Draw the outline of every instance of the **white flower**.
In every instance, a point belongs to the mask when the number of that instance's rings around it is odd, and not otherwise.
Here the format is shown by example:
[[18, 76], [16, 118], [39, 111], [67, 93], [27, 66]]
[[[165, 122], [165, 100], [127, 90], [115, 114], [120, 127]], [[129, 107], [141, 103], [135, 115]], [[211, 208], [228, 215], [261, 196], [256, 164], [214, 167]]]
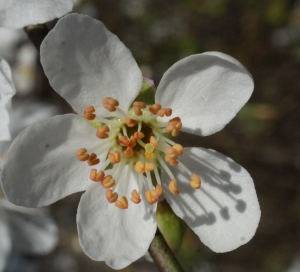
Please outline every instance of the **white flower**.
[[12, 77], [10, 68], [8, 64], [4, 59], [0, 57], [0, 141], [6, 140], [10, 140], [9, 126], [9, 115], [8, 111], [10, 108], [10, 104], [12, 96], [14, 95], [16, 91], [12, 80]]
[[163, 194], [176, 214], [184, 220], [199, 236], [203, 243], [216, 252], [230, 251], [248, 242], [254, 236], [260, 217], [260, 210], [253, 182], [248, 172], [229, 158], [215, 151], [201, 148], [183, 148], [168, 137], [177, 135], [180, 130], [203, 136], [212, 134], [222, 129], [235, 115], [249, 98], [253, 90], [253, 80], [247, 70], [236, 60], [225, 54], [213, 52], [190, 56], [177, 62], [164, 75], [155, 94], [155, 104], [151, 106], [135, 100], [143, 87], [151, 85], [151, 81], [147, 80], [143, 83], [143, 77], [130, 52], [118, 38], [107, 30], [102, 23], [87, 16], [72, 14], [61, 19], [45, 39], [41, 47], [42, 64], [53, 88], [69, 102], [78, 115], [72, 114], [57, 116], [35, 124], [21, 133], [13, 143], [2, 176], [2, 184], [7, 198], [15, 204], [31, 207], [48, 205], [72, 193], [86, 190], [81, 199], [78, 210], [77, 219], [80, 243], [86, 254], [95, 260], [103, 260], [114, 269], [121, 269], [145, 254], [154, 236], [157, 227], [155, 214], [157, 199]]
[[54, 223], [46, 209], [31, 209], [15, 206], [4, 199], [0, 199], [0, 271], [3, 271], [4, 268], [9, 256], [12, 252], [20, 254], [42, 255], [50, 253], [56, 245], [58, 240], [58, 236], [57, 234], [58, 230], [56, 224]]
[[21, 28], [27, 25], [34, 24], [39, 24], [47, 22], [60, 17], [71, 11], [73, 7], [73, 0], [0, 0], [0, 27], [2, 27], [14, 29]]

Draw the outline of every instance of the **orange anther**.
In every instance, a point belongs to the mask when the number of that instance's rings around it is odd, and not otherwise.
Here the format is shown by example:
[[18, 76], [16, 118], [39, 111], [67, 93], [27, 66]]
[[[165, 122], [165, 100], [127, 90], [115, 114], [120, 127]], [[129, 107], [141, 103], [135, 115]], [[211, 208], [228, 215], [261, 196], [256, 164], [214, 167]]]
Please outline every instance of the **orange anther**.
[[135, 132], [134, 135], [135, 138], [138, 139], [142, 139], [145, 135], [141, 132]]
[[172, 109], [170, 108], [164, 108], [160, 109], [157, 113], [157, 115], [161, 117], [165, 116], [169, 117], [172, 113]]
[[145, 165], [145, 172], [149, 172], [155, 169], [156, 168], [156, 164], [151, 162], [146, 162]]
[[94, 115], [95, 110], [94, 106], [88, 106], [90, 107], [86, 107], [84, 110], [84, 117], [89, 120], [94, 120], [96, 116], [95, 113]]
[[168, 187], [171, 193], [176, 194], [176, 195], [180, 193], [180, 192], [177, 187], [177, 184], [176, 179], [172, 179], [168, 186]]
[[98, 182], [102, 182], [105, 176], [104, 172], [102, 171], [97, 172], [97, 170], [96, 169], [92, 169], [90, 172], [90, 179], [93, 181]]
[[167, 133], [172, 133], [170, 134], [174, 137], [178, 135], [182, 126], [181, 118], [177, 117], [172, 119], [168, 122], [168, 124], [165, 129]]
[[108, 133], [110, 130], [108, 126], [106, 125], [103, 126], [97, 129], [96, 136], [101, 139], [109, 138], [108, 137]]
[[192, 175], [191, 173], [190, 179], [191, 177], [190, 186], [195, 189], [199, 189], [201, 186], [201, 178], [197, 175], [193, 173]]
[[116, 111], [116, 107], [120, 104], [119, 103], [117, 100], [110, 97], [107, 97], [102, 100], [103, 105], [108, 111], [112, 112]]
[[169, 159], [177, 159], [179, 154], [178, 154], [177, 150], [171, 147], [166, 147], [165, 151], [166, 155]]
[[179, 163], [177, 159], [170, 159], [169, 157], [165, 156], [165, 161], [169, 163], [171, 166], [175, 166], [179, 164], [177, 163]]
[[115, 164], [120, 162], [121, 158], [120, 152], [118, 151], [113, 152], [115, 153], [109, 153], [108, 156], [109, 159], [112, 164]]
[[137, 116], [141, 116], [142, 114], [142, 113], [141, 109], [145, 109], [146, 108], [146, 104], [143, 102], [137, 102], [137, 101], [133, 103], [133, 109], [135, 113]]
[[118, 200], [115, 202], [115, 206], [119, 208], [120, 209], [127, 209], [128, 207], [128, 201], [126, 197], [124, 196], [122, 197]]
[[107, 175], [103, 180], [101, 183], [104, 188], [107, 189], [113, 187], [115, 185], [115, 181], [112, 177], [111, 175]]
[[131, 147], [137, 146], [136, 145], [136, 139], [133, 135], [132, 137], [131, 135], [128, 146]]
[[157, 113], [162, 107], [160, 104], [152, 104], [154, 105], [150, 106], [148, 110], [153, 114], [156, 115]]
[[147, 159], [154, 159], [155, 156], [153, 152], [145, 152], [144, 154]]
[[108, 189], [105, 194], [106, 194], [106, 197], [109, 203], [113, 203], [117, 201], [118, 197], [118, 195], [115, 191], [114, 194], [111, 189]]
[[151, 193], [152, 199], [157, 201], [161, 195], [163, 191], [162, 188], [162, 186], [160, 185], [156, 185], [156, 186], [155, 190], [151, 190]]
[[146, 190], [148, 191], [145, 191], [145, 195], [147, 202], [151, 205], [152, 205], [156, 202], [152, 197], [151, 191], [150, 190]]
[[156, 148], [158, 144], [158, 142], [154, 136], [151, 136], [150, 138], [150, 142], [153, 146], [154, 147]]
[[131, 147], [127, 147], [127, 148], [124, 152], [124, 157], [129, 158], [133, 156], [134, 154], [133, 148]]
[[132, 119], [128, 118], [126, 118], [125, 121], [126, 126], [130, 127], [134, 127], [137, 123], [137, 120]]
[[118, 139], [118, 143], [122, 146], [128, 146], [130, 140], [129, 140], [127, 136], [124, 135], [122, 136]]
[[171, 147], [177, 151], [178, 155], [182, 155], [183, 153], [183, 147], [179, 144], [175, 144]]
[[135, 164], [134, 168], [136, 172], [143, 174], [145, 171], [145, 165], [140, 161], [139, 161]]
[[89, 159], [89, 154], [86, 154], [87, 150], [88, 149], [83, 148], [79, 149], [76, 153], [77, 159], [80, 161], [85, 161]]
[[141, 201], [140, 194], [136, 192], [138, 191], [134, 190], [133, 190], [131, 194], [132, 198], [131, 196], [131, 201], [136, 204], [139, 204]]
[[89, 166], [97, 165], [100, 161], [100, 160], [95, 153], [91, 153], [87, 161]]

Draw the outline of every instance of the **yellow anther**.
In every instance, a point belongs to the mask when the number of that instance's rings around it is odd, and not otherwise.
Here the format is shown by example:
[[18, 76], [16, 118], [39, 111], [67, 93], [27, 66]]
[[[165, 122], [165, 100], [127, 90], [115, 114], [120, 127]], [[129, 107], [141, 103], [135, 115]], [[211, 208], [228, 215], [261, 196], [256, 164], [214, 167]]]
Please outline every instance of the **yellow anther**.
[[190, 186], [195, 189], [199, 189], [201, 186], [201, 178], [197, 175], [193, 173], [192, 175], [191, 173], [190, 179], [191, 177]]
[[178, 155], [182, 155], [183, 153], [183, 147], [179, 144], [175, 144], [171, 147], [177, 151]]
[[145, 165], [140, 161], [139, 161], [135, 164], [134, 168], [136, 172], [143, 174], [145, 171]]
[[107, 189], [113, 187], [115, 185], [115, 181], [112, 177], [111, 175], [107, 175], [103, 180], [101, 183], [104, 188]]
[[164, 108], [160, 109], [157, 113], [157, 115], [161, 117], [165, 116], [169, 117], [172, 113], [172, 109], [170, 108]]
[[154, 159], [155, 156], [154, 153], [150, 152], [150, 153], [145, 152], [144, 155], [147, 159]]
[[154, 147], [155, 149], [157, 147], [158, 143], [158, 142], [154, 136], [151, 136], [150, 138], [150, 142]]
[[97, 170], [96, 169], [92, 169], [90, 172], [90, 179], [93, 181], [98, 182], [102, 182], [105, 176], [104, 172], [102, 171], [97, 172]]
[[127, 148], [124, 152], [124, 156], [125, 158], [129, 158], [133, 156], [134, 154], [133, 148], [131, 147], [127, 147]]
[[145, 109], [146, 108], [146, 104], [143, 102], [137, 102], [137, 101], [133, 103], [133, 109], [135, 113], [137, 116], [141, 116], [142, 114], [142, 113], [141, 109]]
[[116, 111], [116, 107], [120, 104], [119, 103], [117, 100], [110, 97], [107, 97], [102, 100], [103, 105], [108, 111], [112, 112]]
[[124, 196], [122, 197], [118, 200], [115, 202], [115, 206], [119, 208], [119, 209], [123, 209], [123, 210], [128, 208], [128, 201], [126, 197]]
[[131, 194], [132, 198], [131, 196], [131, 201], [136, 204], [139, 204], [141, 201], [140, 194], [136, 192], [138, 191], [134, 190], [133, 190]]
[[156, 164], [151, 162], [146, 162], [145, 165], [145, 172], [149, 172], [155, 169], [156, 168]]
[[137, 124], [137, 120], [132, 119], [128, 118], [126, 118], [125, 121], [126, 126], [129, 127], [133, 127]]
[[177, 159], [179, 155], [176, 149], [175, 149], [171, 147], [166, 147], [165, 151], [166, 155], [169, 159]]
[[108, 126], [106, 125], [103, 126], [97, 129], [96, 136], [101, 139], [109, 138], [107, 137], [109, 136], [108, 133], [110, 130]]
[[128, 146], [129, 142], [129, 140], [127, 136], [124, 135], [122, 136], [118, 139], [118, 143], [122, 146]]
[[172, 179], [168, 186], [168, 187], [171, 193], [176, 194], [176, 195], [180, 193], [180, 192], [177, 187], [177, 184], [176, 179]]
[[121, 159], [121, 156], [119, 151], [116, 151], [113, 153], [108, 154], [108, 157], [111, 163], [114, 164], [119, 163]]
[[145, 152], [148, 153], [152, 153], [153, 152], [155, 148], [154, 147], [151, 143], [149, 143], [145, 145]]
[[79, 149], [76, 153], [77, 159], [80, 161], [87, 161], [89, 158], [89, 154], [86, 154], [87, 150], [88, 149], [83, 148]]
[[94, 106], [88, 106], [90, 107], [86, 107], [84, 110], [84, 117], [88, 120], [94, 120], [96, 116], [95, 113], [94, 115], [95, 110]]
[[89, 166], [97, 165], [100, 161], [100, 160], [95, 153], [91, 153], [87, 161]]
[[138, 139], [142, 139], [145, 135], [141, 132], [135, 132], [134, 135], [135, 138]]
[[154, 105], [150, 106], [148, 110], [153, 114], [156, 115], [157, 113], [162, 107], [160, 104], [152, 104]]
[[128, 147], [132, 147], [136, 146], [136, 138], [133, 136], [131, 136], [128, 144]]
[[151, 194], [152, 198], [153, 199], [157, 201], [161, 195], [163, 191], [162, 188], [162, 186], [160, 185], [156, 185], [156, 186], [155, 190], [151, 190]]
[[172, 119], [168, 122], [168, 124], [165, 129], [167, 133], [171, 133], [172, 136], [175, 137], [178, 135], [182, 126], [181, 118], [177, 117]]
[[113, 203], [117, 201], [118, 197], [118, 195], [115, 191], [114, 194], [111, 189], [108, 189], [105, 194], [106, 194], [106, 197], [109, 203]]

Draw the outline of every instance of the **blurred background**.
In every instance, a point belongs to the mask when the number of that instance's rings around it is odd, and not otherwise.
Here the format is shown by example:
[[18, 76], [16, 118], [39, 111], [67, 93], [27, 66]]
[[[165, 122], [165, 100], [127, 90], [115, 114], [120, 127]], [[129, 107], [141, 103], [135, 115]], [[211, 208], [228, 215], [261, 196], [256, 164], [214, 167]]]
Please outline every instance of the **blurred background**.
[[[220, 51], [236, 58], [247, 67], [254, 79], [256, 89], [249, 101], [231, 122], [221, 131], [211, 136], [202, 138], [181, 133], [179, 137], [185, 146], [198, 146], [214, 149], [230, 157], [245, 168], [253, 177], [262, 212], [262, 216], [256, 235], [249, 243], [229, 253], [217, 254], [206, 248], [186, 225], [181, 222], [182, 241], [176, 252], [177, 258], [186, 271], [231, 271], [235, 272], [266, 271], [284, 271], [293, 272], [300, 271], [300, 0], [250, 0], [246, 1], [232, 0], [175, 0], [171, 1], [151, 0], [75, 0], [74, 11], [92, 16], [102, 21], [110, 31], [117, 35], [131, 51], [144, 74], [152, 78], [157, 86], [164, 72], [174, 63], [187, 56], [208, 51]], [[13, 98], [11, 128], [13, 138], [23, 129], [32, 123], [59, 113], [71, 112], [69, 106], [51, 89], [41, 67], [36, 49], [31, 44], [23, 30], [14, 31], [0, 29], [0, 56], [4, 57], [11, 65], [18, 94]], [[77, 239], [76, 214], [80, 194], [75, 194], [53, 204], [50, 208], [59, 230], [59, 243], [51, 254], [44, 256], [24, 255], [8, 264], [5, 271], [27, 271], [76, 272], [113, 271], [103, 263], [90, 260], [82, 251]], [[157, 271], [154, 264], [144, 258], [121, 271]], [[1, 161], [4, 162], [9, 142], [1, 146]], [[48, 26], [53, 27], [54, 21]]]

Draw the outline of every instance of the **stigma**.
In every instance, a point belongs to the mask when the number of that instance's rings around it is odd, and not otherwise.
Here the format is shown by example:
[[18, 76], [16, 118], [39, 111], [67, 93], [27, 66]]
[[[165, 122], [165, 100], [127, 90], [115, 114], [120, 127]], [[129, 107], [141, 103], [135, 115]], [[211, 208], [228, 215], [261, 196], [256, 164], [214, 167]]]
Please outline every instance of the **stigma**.
[[[84, 109], [83, 116], [89, 123], [96, 121], [97, 126], [96, 135], [99, 140], [99, 144], [95, 150], [89, 150], [84, 147], [79, 148], [76, 154], [78, 160], [83, 163], [87, 163], [87, 167], [91, 165], [90, 176], [91, 180], [100, 184], [106, 191], [105, 195], [108, 203], [114, 204], [117, 208], [124, 210], [128, 208], [130, 204], [137, 205], [142, 202], [141, 194], [144, 194], [146, 202], [150, 205], [157, 203], [163, 194], [162, 181], [160, 177], [160, 171], [163, 170], [168, 175], [169, 179], [167, 188], [175, 196], [181, 193], [177, 186], [177, 181], [172, 172], [170, 167], [178, 167], [191, 178], [189, 185], [194, 189], [199, 189], [201, 186], [201, 179], [197, 174], [193, 173], [180, 161], [180, 157], [184, 152], [183, 147], [172, 139], [179, 134], [182, 124], [180, 117], [172, 117], [172, 108], [164, 108], [159, 104], [147, 105], [143, 102], [135, 101], [132, 105], [128, 112], [124, 112], [119, 106], [119, 102], [115, 99], [107, 96], [102, 102], [103, 106], [110, 114], [110, 118], [104, 118], [95, 114], [96, 111], [93, 105], [88, 106]], [[137, 187], [130, 192], [125, 191], [121, 193], [116, 191], [120, 178], [125, 177], [121, 181], [127, 183], [122, 188], [129, 188], [130, 178], [129, 180], [131, 170], [137, 173], [138, 178]], [[160, 117], [166, 117], [170, 119], [166, 122], [162, 121]], [[105, 159], [100, 161], [100, 157]]]

